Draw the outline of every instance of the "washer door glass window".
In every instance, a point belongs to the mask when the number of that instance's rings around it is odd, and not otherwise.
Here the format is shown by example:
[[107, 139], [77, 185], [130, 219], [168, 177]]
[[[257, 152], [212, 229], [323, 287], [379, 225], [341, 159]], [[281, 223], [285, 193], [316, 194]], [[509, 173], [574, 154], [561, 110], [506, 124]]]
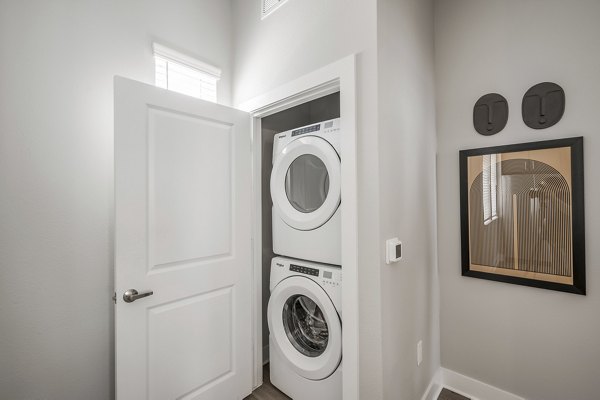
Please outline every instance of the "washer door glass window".
[[286, 365], [299, 375], [310, 380], [318, 380], [325, 379], [333, 373], [340, 364], [342, 355], [342, 335], [341, 320], [331, 299], [322, 287], [316, 281], [300, 276], [291, 276], [278, 283], [272, 291], [268, 304], [267, 317], [272, 351], [278, 352]]
[[284, 329], [292, 345], [300, 352], [306, 356], [311, 357], [317, 357], [321, 355], [327, 347], [329, 336], [329, 330], [324, 316], [322, 311], [315, 302], [308, 297], [303, 295], [294, 295], [289, 298], [284, 305], [282, 314]]
[[326, 167], [323, 161], [316, 156], [311, 154], [305, 154], [298, 157], [293, 161], [288, 169], [285, 180], [285, 191], [288, 199], [294, 208], [299, 211], [305, 213], [309, 213], [319, 209], [326, 199], [329, 189], [329, 175]]

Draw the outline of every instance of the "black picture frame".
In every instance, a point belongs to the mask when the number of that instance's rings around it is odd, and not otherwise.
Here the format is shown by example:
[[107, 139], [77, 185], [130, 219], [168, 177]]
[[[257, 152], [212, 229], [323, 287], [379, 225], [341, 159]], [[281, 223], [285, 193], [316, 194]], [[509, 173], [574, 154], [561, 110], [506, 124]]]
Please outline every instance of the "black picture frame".
[[[584, 198], [584, 168], [583, 137], [572, 137], [563, 139], [532, 142], [481, 148], [463, 150], [459, 152], [460, 178], [461, 249], [462, 269], [463, 276], [566, 292], [582, 295], [586, 295], [585, 260], [585, 221]], [[474, 270], [477, 266], [471, 263], [469, 204], [469, 157], [504, 154], [536, 150], [570, 148], [571, 196], [571, 220], [572, 228], [571, 232], [572, 248], [572, 283], [564, 283], [548, 281], [519, 276], [512, 276], [488, 271]], [[517, 271], [519, 263], [518, 249], [514, 260]], [[504, 273], [513, 273], [510, 271], [500, 271]], [[489, 268], [498, 271], [500, 268]], [[517, 215], [516, 207], [513, 214]], [[518, 237], [517, 232], [514, 237]]]

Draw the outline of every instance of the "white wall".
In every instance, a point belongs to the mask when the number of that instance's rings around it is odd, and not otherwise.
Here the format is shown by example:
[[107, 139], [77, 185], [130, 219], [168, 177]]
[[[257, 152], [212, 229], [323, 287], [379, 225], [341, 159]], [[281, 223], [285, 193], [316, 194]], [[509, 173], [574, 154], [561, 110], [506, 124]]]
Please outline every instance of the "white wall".
[[[385, 399], [401, 399], [412, 400], [421, 398], [439, 366], [439, 293], [436, 257], [436, 232], [435, 215], [436, 189], [435, 166], [436, 146], [433, 47], [433, 2], [422, 0], [378, 0], [378, 77], [379, 141], [381, 244], [388, 238], [397, 237], [403, 242], [403, 259], [398, 263], [386, 266], [383, 248], [380, 252], [382, 298], [384, 395]], [[421, 339], [423, 344], [423, 363], [417, 367], [417, 343]]]
[[117, 74], [150, 83], [154, 80], [151, 41], [156, 40], [193, 54], [223, 69], [221, 102], [230, 102], [231, 23], [229, 2], [218, 0], [187, 0], [163, 2], [158, 0], [62, 1], [18, 1], [0, 0], [0, 398], [13, 400], [28, 399], [110, 399], [113, 395], [113, 307], [111, 299], [113, 283], [112, 221], [113, 217], [113, 75]]
[[[353, 53], [358, 53], [358, 130], [359, 238], [360, 344], [360, 382], [361, 398], [374, 400], [382, 397], [380, 274], [378, 261], [380, 256], [378, 203], [378, 177], [376, 19], [376, 0], [291, 0], [265, 19], [260, 20], [260, 0], [234, 0], [235, 49], [234, 53], [233, 96], [235, 105], [262, 94], [276, 87]], [[356, 310], [343, 310], [346, 314]]]
[[[597, 207], [600, 185], [596, 175], [600, 168], [600, 139], [597, 125], [600, 60], [600, 2], [593, 0], [562, 1], [558, 0], [441, 0], [436, 3], [436, 76], [437, 80], [439, 255], [441, 290], [441, 361], [443, 366], [532, 400], [588, 400], [598, 398], [598, 379], [600, 375], [600, 317], [600, 275], [597, 265], [600, 255], [600, 212]], [[587, 297], [465, 277], [461, 277], [458, 150], [463, 149], [567, 137], [584, 135], [587, 263]], [[531, 86], [542, 81], [552, 81], [561, 85], [566, 93], [566, 108], [563, 119], [556, 126], [540, 131], [527, 128], [522, 121], [520, 108], [523, 94]], [[472, 108], [478, 97], [489, 92], [499, 92], [507, 98], [509, 105], [509, 120], [505, 129], [494, 137], [482, 137], [472, 127]]]

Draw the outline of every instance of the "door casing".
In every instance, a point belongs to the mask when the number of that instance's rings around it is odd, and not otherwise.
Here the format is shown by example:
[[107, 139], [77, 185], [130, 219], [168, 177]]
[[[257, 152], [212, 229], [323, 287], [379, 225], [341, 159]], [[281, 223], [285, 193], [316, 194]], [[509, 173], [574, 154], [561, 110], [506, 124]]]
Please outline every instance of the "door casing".
[[252, 309], [253, 313], [254, 372], [253, 377], [255, 389], [263, 383], [262, 326], [262, 315], [263, 311], [262, 296], [262, 233], [261, 159], [261, 119], [294, 106], [340, 91], [341, 139], [341, 201], [342, 235], [341, 242], [343, 274], [342, 309], [351, 311], [344, 311], [342, 344], [343, 386], [343, 399], [348, 400], [359, 400], [359, 369], [358, 260], [358, 199], [357, 164], [356, 55], [351, 55], [346, 57], [285, 84], [267, 93], [234, 106], [252, 115], [252, 145], [253, 169], [252, 173], [253, 211], [252, 219], [253, 277]]

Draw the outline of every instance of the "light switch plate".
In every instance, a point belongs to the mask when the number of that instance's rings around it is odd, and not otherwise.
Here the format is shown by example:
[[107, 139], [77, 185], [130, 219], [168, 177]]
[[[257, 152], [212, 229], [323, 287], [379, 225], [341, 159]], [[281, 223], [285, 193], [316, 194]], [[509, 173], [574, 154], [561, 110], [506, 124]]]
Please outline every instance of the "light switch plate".
[[389, 264], [399, 261], [402, 257], [402, 245], [401, 241], [397, 238], [393, 238], [386, 241], [386, 263]]

